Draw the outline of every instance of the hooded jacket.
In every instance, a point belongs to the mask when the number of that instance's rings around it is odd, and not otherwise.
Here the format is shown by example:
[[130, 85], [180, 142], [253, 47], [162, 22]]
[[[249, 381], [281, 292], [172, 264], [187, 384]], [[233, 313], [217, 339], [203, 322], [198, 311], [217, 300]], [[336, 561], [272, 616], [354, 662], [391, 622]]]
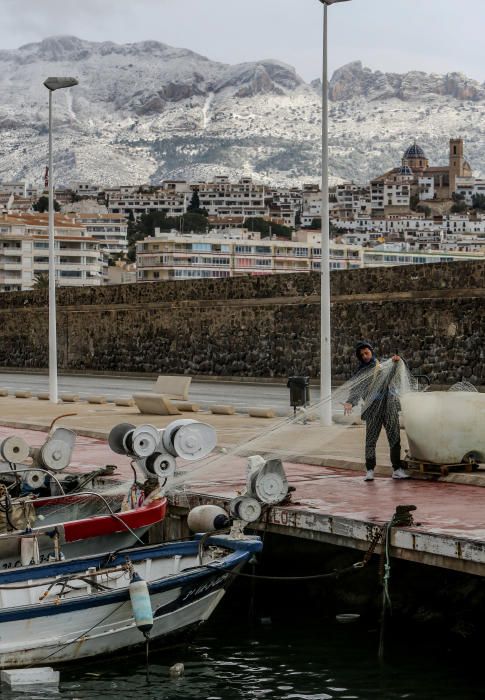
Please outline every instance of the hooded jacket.
[[[359, 361], [359, 366], [352, 378], [354, 379], [359, 378], [351, 388], [347, 402], [356, 406], [362, 398], [364, 404], [361, 415], [362, 419], [365, 421], [369, 411], [376, 411], [384, 406], [384, 401], [390, 396], [394, 396], [394, 393], [390, 387], [383, 384], [379, 379], [379, 371], [381, 366], [375, 354], [374, 349], [371, 343], [367, 341], [361, 341], [355, 345], [355, 353]], [[366, 363], [360, 358], [360, 351], [365, 348], [371, 349], [372, 357], [370, 361]]]

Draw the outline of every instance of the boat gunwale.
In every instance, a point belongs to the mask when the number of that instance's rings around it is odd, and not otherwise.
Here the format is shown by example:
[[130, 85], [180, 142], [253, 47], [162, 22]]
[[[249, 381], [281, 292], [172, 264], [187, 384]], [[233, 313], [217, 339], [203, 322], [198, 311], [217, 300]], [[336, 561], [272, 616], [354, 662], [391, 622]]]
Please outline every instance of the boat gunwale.
[[[123, 589], [99, 592], [93, 596], [83, 595], [73, 599], [43, 604], [33, 603], [3, 610], [0, 609], [0, 623], [43, 617], [53, 617], [58, 615], [76, 611], [128, 602], [130, 598], [128, 583]], [[253, 551], [239, 549], [228, 553], [222, 560], [215, 560], [209, 566], [203, 564], [195, 568], [191, 567], [176, 574], [168, 575], [146, 582], [151, 596], [171, 589], [179, 588], [203, 578], [220, 576], [244, 564], [249, 558]], [[136, 561], [141, 561], [154, 557], [144, 557]], [[196, 550], [188, 553], [196, 554]], [[102, 575], [102, 571], [97, 575]]]

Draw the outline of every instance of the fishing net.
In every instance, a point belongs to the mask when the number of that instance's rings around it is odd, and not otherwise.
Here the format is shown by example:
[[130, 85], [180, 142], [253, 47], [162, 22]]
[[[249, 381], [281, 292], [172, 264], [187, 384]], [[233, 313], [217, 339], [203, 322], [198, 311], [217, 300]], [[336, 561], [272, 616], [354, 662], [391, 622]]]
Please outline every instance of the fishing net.
[[[317, 401], [295, 416], [284, 418], [266, 430], [248, 436], [237, 445], [228, 447], [223, 453], [213, 454], [207, 458], [191, 465], [183, 465], [184, 472], [177, 475], [172, 483], [173, 488], [182, 487], [187, 483], [200, 483], [207, 487], [210, 483], [233, 484], [236, 476], [244, 482], [247, 456], [260, 455], [267, 459], [277, 457], [287, 463], [321, 464], [323, 458], [349, 459], [349, 445], [355, 455], [355, 447], [363, 453], [362, 430], [355, 432], [355, 427], [365, 425], [365, 461], [369, 467], [375, 458], [375, 445], [382, 430], [386, 432], [389, 446], [394, 448], [392, 456], [397, 465], [400, 449], [400, 397], [411, 391], [418, 391], [418, 383], [402, 360], [395, 362], [387, 360], [372, 365], [359, 372], [342, 385], [333, 390], [331, 400], [333, 423], [328, 427], [321, 427], [319, 419], [324, 402]], [[231, 442], [231, 434], [226, 431], [224, 436], [227, 441]]]
[[451, 386], [447, 391], [454, 392], [474, 392], [478, 393], [477, 389], [474, 385], [469, 382], [465, 381], [460, 381]]
[[107, 484], [101, 484], [80, 493], [72, 493], [65, 496], [59, 495], [55, 497], [52, 504], [42, 504], [42, 500], [40, 500], [41, 507], [37, 508], [36, 513], [41, 515], [42, 524], [47, 524], [72, 520], [84, 519], [93, 516], [107, 515], [111, 512], [115, 513], [132, 507], [139, 507], [139, 495], [133, 495], [131, 483], [118, 483], [113, 485]]

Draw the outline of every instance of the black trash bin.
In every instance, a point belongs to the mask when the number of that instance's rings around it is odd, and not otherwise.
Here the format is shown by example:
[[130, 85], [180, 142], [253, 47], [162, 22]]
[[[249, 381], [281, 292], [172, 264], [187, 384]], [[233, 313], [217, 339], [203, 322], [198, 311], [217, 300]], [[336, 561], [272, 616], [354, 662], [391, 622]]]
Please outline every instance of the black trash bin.
[[310, 378], [307, 376], [293, 376], [288, 378], [287, 386], [290, 390], [290, 404], [294, 409], [296, 414], [296, 407], [306, 407], [310, 402]]

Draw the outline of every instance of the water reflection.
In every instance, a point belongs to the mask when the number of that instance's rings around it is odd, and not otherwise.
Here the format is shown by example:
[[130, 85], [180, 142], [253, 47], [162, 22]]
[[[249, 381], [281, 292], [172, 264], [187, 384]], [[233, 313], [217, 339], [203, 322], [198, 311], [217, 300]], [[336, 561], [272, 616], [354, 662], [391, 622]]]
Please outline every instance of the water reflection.
[[[473, 679], [468, 671], [432, 649], [413, 651], [409, 645], [391, 650], [388, 663], [381, 667], [376, 659], [377, 633], [360, 624], [343, 626], [333, 623], [308, 632], [308, 624], [290, 622], [286, 625], [271, 627], [241, 627], [236, 619], [228, 621], [221, 616], [207, 626], [190, 648], [167, 651], [153, 651], [150, 664], [150, 683], [146, 680], [143, 656], [115, 659], [99, 663], [67, 668], [61, 671], [61, 686], [58, 694], [39, 689], [28, 694], [2, 692], [2, 698], [42, 700], [98, 700], [203, 700], [391, 700], [398, 699], [425, 700], [478, 700], [484, 697], [480, 678]], [[185, 673], [181, 678], [170, 679], [169, 667], [176, 662], [184, 662]]]

